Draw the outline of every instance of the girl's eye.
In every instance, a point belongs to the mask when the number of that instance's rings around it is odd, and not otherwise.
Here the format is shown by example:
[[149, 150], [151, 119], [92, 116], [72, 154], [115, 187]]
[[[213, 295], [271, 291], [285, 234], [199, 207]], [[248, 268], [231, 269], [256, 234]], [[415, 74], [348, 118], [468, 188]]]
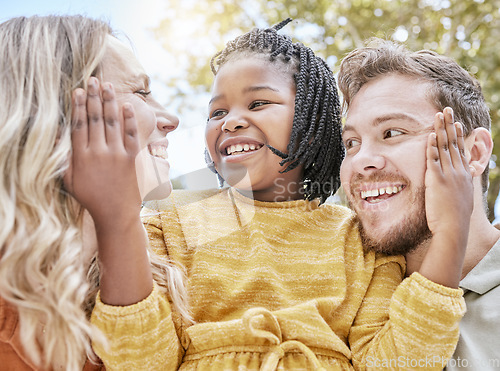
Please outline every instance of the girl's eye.
[[266, 101], [254, 101], [249, 105], [249, 109], [252, 109], [260, 107], [264, 105], [270, 104], [272, 102]]
[[348, 150], [359, 145], [360, 143], [360, 141], [354, 138], [348, 138], [350, 139], [346, 139], [344, 142], [345, 149]]
[[400, 135], [404, 134], [403, 132], [399, 130], [391, 129], [392, 130], [387, 130], [384, 134], [384, 139], [389, 138], [395, 137]]
[[216, 109], [218, 110], [215, 110], [210, 114], [209, 119], [220, 117], [224, 115], [225, 115], [226, 111], [221, 109]]

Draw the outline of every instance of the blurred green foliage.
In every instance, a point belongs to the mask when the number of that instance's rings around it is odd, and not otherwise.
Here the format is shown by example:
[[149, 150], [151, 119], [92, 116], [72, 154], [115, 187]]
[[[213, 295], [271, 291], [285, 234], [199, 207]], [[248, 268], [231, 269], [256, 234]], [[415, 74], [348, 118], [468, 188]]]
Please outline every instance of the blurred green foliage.
[[[272, 1], [256, 0], [169, 0], [167, 14], [163, 21], [154, 29], [155, 35], [163, 44], [166, 49], [178, 56], [178, 64], [183, 67], [183, 74], [167, 82], [170, 87], [182, 86], [173, 90], [177, 97], [188, 96], [194, 91], [208, 91], [212, 80], [209, 62], [211, 56], [221, 49], [228, 40], [255, 27], [262, 27], [274, 24], [288, 17], [294, 18], [294, 22], [287, 26], [285, 32], [307, 45], [326, 59], [333, 71], [337, 71], [340, 59], [354, 48], [362, 46], [365, 40], [374, 36], [393, 39], [405, 42], [411, 50], [430, 49], [453, 58], [480, 81], [491, 110], [493, 139], [498, 144], [494, 151], [492, 167], [500, 156], [500, 128], [498, 121], [500, 114], [500, 54], [496, 48], [500, 42], [500, 0], [290, 0]], [[494, 202], [500, 187], [500, 169], [494, 166], [490, 171], [490, 187], [488, 201], [492, 215]]]

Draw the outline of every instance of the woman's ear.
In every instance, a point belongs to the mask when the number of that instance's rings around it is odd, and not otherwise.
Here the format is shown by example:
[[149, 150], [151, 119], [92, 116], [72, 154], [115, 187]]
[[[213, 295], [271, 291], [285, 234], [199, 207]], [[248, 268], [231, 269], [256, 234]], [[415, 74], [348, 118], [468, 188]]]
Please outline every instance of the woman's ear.
[[470, 135], [465, 139], [465, 143], [470, 170], [473, 177], [481, 176], [489, 164], [493, 148], [493, 143], [491, 133], [483, 127], [474, 129]]

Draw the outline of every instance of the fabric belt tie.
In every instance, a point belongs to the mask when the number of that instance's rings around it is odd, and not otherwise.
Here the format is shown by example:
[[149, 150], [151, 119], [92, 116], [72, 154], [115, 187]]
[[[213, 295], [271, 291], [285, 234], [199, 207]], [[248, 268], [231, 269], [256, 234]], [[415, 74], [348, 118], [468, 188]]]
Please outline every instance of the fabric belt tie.
[[[274, 345], [269, 353], [266, 354], [260, 369], [262, 371], [272, 371], [276, 370], [279, 362], [287, 352], [294, 351], [298, 351], [302, 353], [314, 367], [314, 370], [323, 371], [327, 371], [321, 365], [313, 351], [304, 344], [296, 340], [289, 340], [283, 342], [282, 335], [279, 323], [276, 317], [268, 310], [264, 308], [253, 308], [246, 311], [243, 317], [243, 324], [248, 332], [250, 332], [253, 336], [267, 339]], [[260, 316], [264, 317], [267, 324], [271, 327], [272, 331], [263, 330], [255, 327], [256, 322]]]

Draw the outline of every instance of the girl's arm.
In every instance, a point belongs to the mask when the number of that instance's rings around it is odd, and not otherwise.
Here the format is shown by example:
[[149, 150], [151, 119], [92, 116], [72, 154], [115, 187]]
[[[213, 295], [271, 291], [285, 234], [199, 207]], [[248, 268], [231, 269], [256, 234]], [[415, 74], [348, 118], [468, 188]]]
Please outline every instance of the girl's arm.
[[72, 132], [73, 152], [70, 166], [65, 178], [66, 187], [83, 207], [88, 210], [94, 220], [98, 244], [100, 267], [100, 290], [101, 300], [106, 304], [123, 306], [139, 302], [152, 292], [153, 282], [147, 251], [147, 237], [139, 216], [141, 202], [135, 170], [135, 158], [139, 150], [137, 124], [132, 107], [129, 103], [119, 109], [115, 99], [114, 89], [110, 83], [104, 83], [100, 88], [98, 79], [91, 77], [88, 83], [88, 92], [82, 89], [76, 89], [73, 95], [73, 115], [74, 127]]
[[416, 272], [401, 283], [402, 273], [400, 267], [391, 261], [389, 257], [379, 256], [376, 262], [376, 267], [370, 285], [357, 314], [349, 335], [349, 341], [354, 369], [359, 370], [406, 370], [410, 369], [441, 371], [455, 350], [459, 335], [459, 323], [465, 312], [465, 304], [461, 291], [434, 283]]

